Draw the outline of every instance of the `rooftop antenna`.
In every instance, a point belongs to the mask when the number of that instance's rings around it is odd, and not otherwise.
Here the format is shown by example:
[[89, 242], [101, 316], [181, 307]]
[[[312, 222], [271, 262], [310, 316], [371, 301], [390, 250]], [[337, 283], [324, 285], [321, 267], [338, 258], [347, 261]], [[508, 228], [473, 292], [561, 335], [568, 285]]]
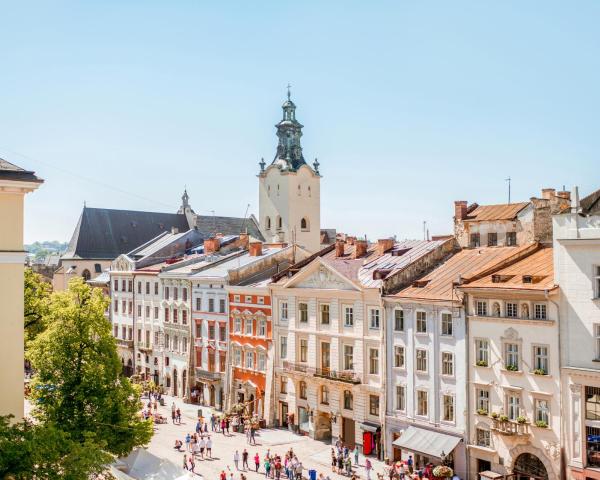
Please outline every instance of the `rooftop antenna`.
[[211, 211], [213, 218], [213, 235], [216, 235], [216, 223], [215, 212], [216, 211], [212, 210]]
[[426, 240], [427, 240], [427, 222], [425, 221], [423, 221], [423, 239]]
[[247, 228], [245, 228], [246, 221], [250, 204], [247, 204], [246, 210], [244, 216], [243, 222], [242, 224], [240, 233], [248, 233], [247, 230]]
[[508, 202], [510, 205], [511, 201], [511, 178], [510, 176], [504, 180], [508, 182]]

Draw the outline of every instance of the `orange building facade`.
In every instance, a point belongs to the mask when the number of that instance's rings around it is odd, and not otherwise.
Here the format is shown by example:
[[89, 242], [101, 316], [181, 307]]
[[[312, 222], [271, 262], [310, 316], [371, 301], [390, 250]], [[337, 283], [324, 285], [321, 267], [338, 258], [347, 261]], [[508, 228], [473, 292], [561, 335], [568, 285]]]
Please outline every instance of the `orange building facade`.
[[231, 372], [229, 386], [230, 390], [228, 395], [230, 407], [235, 404], [245, 404], [249, 412], [261, 418], [265, 417], [265, 395], [268, 390], [267, 379], [267, 373], [272, 363], [272, 310], [270, 292], [265, 283], [245, 286], [228, 286], [229, 303], [230, 361]]

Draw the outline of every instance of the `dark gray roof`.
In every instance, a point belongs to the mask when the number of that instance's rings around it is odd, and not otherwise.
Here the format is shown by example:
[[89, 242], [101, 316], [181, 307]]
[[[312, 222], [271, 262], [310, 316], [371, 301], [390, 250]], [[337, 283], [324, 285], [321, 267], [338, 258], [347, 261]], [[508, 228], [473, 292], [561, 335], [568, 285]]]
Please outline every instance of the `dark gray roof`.
[[0, 159], [0, 179], [3, 179], [17, 181], [26, 181], [38, 183], [43, 183], [43, 180], [37, 177], [33, 171], [28, 171], [9, 162], [1, 158]]
[[220, 233], [224, 235], [237, 235], [241, 233], [247, 233], [261, 241], [265, 240], [260, 231], [258, 226], [252, 217], [247, 218], [216, 216], [207, 216], [197, 215], [196, 226], [201, 233], [208, 237]]
[[75, 258], [98, 259], [112, 260], [122, 254], [130, 251], [147, 242], [163, 232], [170, 231], [173, 226], [182, 231], [187, 231], [189, 226], [185, 215], [155, 212], [147, 212], [84, 207], [81, 215], [63, 259]]
[[595, 215], [600, 214], [600, 189], [599, 189], [584, 198], [580, 200], [580, 205], [583, 213], [587, 215]]

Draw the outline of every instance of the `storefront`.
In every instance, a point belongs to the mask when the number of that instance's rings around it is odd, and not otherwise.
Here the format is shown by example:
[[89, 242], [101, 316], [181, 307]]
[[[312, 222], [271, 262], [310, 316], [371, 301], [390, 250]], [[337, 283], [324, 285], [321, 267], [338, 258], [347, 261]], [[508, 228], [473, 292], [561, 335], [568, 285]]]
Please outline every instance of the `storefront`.
[[454, 452], [457, 446], [462, 440], [461, 438], [412, 426], [409, 426], [392, 444], [394, 448], [400, 449], [402, 460], [407, 460], [409, 456], [413, 456], [414, 466], [418, 468], [432, 462], [437, 465], [443, 462], [454, 469]]
[[362, 431], [362, 453], [366, 456], [373, 455], [382, 460], [381, 437], [381, 426], [370, 422], [365, 422], [360, 424], [360, 427]]

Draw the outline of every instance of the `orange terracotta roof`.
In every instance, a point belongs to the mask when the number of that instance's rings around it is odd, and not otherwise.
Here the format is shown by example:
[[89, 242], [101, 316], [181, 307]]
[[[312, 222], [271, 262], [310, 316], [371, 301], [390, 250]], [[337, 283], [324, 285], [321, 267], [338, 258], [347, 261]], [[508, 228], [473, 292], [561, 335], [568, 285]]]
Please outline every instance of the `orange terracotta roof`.
[[553, 251], [552, 247], [545, 247], [538, 250], [532, 254], [509, 266], [465, 285], [466, 288], [488, 288], [533, 290], [541, 291], [555, 288], [553, 270]]
[[527, 245], [518, 247], [488, 247], [473, 249], [464, 249], [454, 255], [441, 265], [424, 277], [415, 282], [410, 286], [391, 296], [397, 298], [402, 298], [440, 300], [458, 300], [462, 299], [462, 293], [454, 291], [452, 283], [457, 281], [459, 276], [464, 280], [474, 277], [500, 264], [521, 253], [532, 245]]
[[466, 220], [476, 221], [510, 220], [515, 218], [517, 214], [529, 204], [528, 202], [523, 202], [519, 203], [477, 206], [473, 211], [468, 214]]

